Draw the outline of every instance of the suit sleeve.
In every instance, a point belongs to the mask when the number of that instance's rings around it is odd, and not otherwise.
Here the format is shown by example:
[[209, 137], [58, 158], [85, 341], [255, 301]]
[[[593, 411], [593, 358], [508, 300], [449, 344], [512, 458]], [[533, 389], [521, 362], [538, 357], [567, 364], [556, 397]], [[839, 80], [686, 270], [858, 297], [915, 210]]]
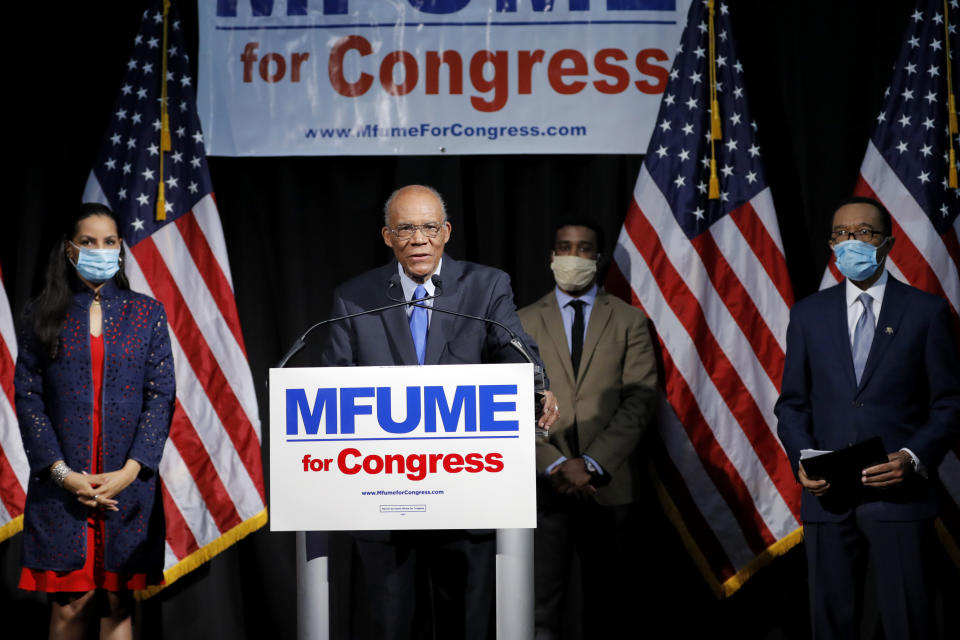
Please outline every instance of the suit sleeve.
[[[327, 342], [321, 357], [321, 366], [351, 366], [356, 365], [355, 335], [353, 329], [353, 324], [351, 319], [332, 323], [329, 327]], [[346, 304], [339, 288], [334, 293], [333, 303], [329, 317], [338, 317], [347, 315]]]
[[153, 319], [147, 358], [144, 369], [143, 396], [143, 404], [136, 433], [128, 457], [138, 461], [144, 466], [154, 471], [158, 468], [169, 431], [174, 406], [175, 390], [174, 366], [166, 316], [163, 307], [158, 302], [158, 311]]
[[941, 301], [931, 319], [926, 338], [924, 358], [930, 395], [930, 408], [926, 424], [913, 435], [905, 446], [915, 453], [926, 468], [933, 469], [939, 465], [947, 451], [960, 440], [960, 362], [956, 337], [952, 330], [949, 310], [946, 302]]
[[[536, 468], [538, 474], [543, 474], [549, 466], [565, 455], [550, 439], [538, 439], [535, 444], [536, 450]], [[518, 316], [528, 335], [536, 336], [535, 340], [543, 340], [545, 332], [541, 325], [536, 313], [532, 312], [529, 306], [518, 311]]]
[[645, 315], [639, 312], [631, 314], [632, 319], [627, 328], [627, 338], [622, 371], [620, 403], [606, 427], [592, 441], [583, 454], [597, 461], [605, 472], [613, 474], [635, 450], [647, 428], [653, 421], [656, 408], [657, 380], [656, 361], [652, 342]]
[[775, 413], [778, 419], [778, 435], [784, 446], [794, 472], [796, 474], [799, 462], [800, 450], [806, 448], [815, 448], [815, 443], [812, 433], [812, 413], [810, 401], [810, 370], [802, 323], [798, 317], [797, 307], [791, 309], [787, 332], [785, 361], [781, 387], [781, 394], [775, 406]]
[[[509, 276], [501, 271], [492, 284], [492, 293], [490, 306], [487, 312], [487, 317], [494, 319], [510, 328], [520, 339], [527, 350], [536, 362], [544, 371], [545, 388], [549, 389], [549, 383], [537, 344], [525, 331], [520, 321], [514, 301]], [[500, 327], [490, 326], [487, 335], [488, 350], [492, 355], [492, 360], [498, 362], [523, 362], [523, 359], [510, 344], [510, 338]]]
[[21, 324], [18, 341], [19, 349], [15, 370], [15, 401], [17, 417], [24, 447], [31, 471], [35, 473], [46, 469], [56, 461], [64, 458], [58, 439], [46, 411], [44, 399], [43, 371], [41, 345], [29, 327], [31, 321], [28, 315]]

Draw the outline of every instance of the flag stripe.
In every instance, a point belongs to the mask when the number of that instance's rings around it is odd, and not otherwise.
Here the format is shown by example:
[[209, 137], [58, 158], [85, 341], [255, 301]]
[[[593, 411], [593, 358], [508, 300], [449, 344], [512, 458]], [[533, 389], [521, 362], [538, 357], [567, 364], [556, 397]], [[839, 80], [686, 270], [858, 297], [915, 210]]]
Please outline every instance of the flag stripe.
[[954, 544], [960, 544], [960, 536], [957, 535], [960, 530], [960, 509], [957, 502], [952, 502], [948, 499], [941, 499], [939, 507], [938, 517], [949, 532], [954, 541]]
[[29, 467], [23, 447], [15, 409], [14, 384], [14, 374], [17, 346], [12, 314], [3, 284], [1, 271], [0, 273], [0, 388], [2, 392], [0, 396], [0, 504], [2, 508], [0, 515], [0, 527], [12, 521], [23, 513], [29, 472]]
[[[218, 474], [223, 480], [241, 516], [244, 520], [262, 511], [263, 505], [253, 479], [249, 476], [237, 451], [223, 435], [226, 431], [210, 400], [192, 368], [188, 359], [175, 334], [170, 336], [177, 377], [177, 398], [204, 445]], [[154, 296], [134, 256], [128, 255], [126, 270], [132, 286], [143, 293]]]
[[692, 497], [697, 494], [690, 492], [686, 483], [686, 476], [677, 470], [671, 457], [661, 442], [650, 442], [652, 456], [661, 481], [666, 489], [670, 499], [676, 507], [679, 514], [683, 514], [683, 525], [715, 575], [727, 578], [736, 572], [718, 537]]
[[[710, 232], [729, 266], [733, 270], [770, 333], [780, 352], [785, 352], [786, 317], [789, 311], [789, 304], [784, 300], [750, 244], [753, 241], [743, 234], [744, 228], [735, 223], [729, 216], [722, 219], [711, 227]], [[762, 228], [759, 219], [755, 215], [749, 223]], [[775, 387], [779, 387], [779, 372], [772, 381]]]
[[[794, 302], [791, 283], [783, 250], [773, 238], [751, 201], [742, 205], [728, 215], [740, 230], [748, 246], [756, 256], [758, 262], [785, 306], [789, 308]], [[783, 310], [779, 308], [775, 314], [764, 314], [768, 321], [772, 318], [783, 321]], [[770, 287], [757, 284], [756, 288], [768, 295], [772, 292]], [[764, 198], [770, 199], [768, 188], [754, 199], [754, 201]], [[723, 224], [725, 220], [720, 220], [711, 230], [715, 229]]]
[[774, 396], [779, 390], [780, 374], [782, 370], [784, 354], [782, 347], [774, 337], [739, 277], [735, 274], [718, 245], [713, 233], [705, 233], [696, 237], [690, 242], [705, 264], [712, 264], [713, 268], [707, 271], [708, 276], [724, 302], [731, 316], [740, 328], [753, 350], [754, 354], [768, 354], [768, 358], [756, 361], [765, 371], [773, 387]]
[[199, 273], [204, 280], [217, 308], [230, 330], [239, 347], [244, 358], [247, 356], [232, 289], [220, 265], [207, 242], [206, 237], [196, 220], [195, 213], [192, 212], [179, 218], [175, 223], [191, 255]]
[[[7, 343], [8, 338], [4, 335], [0, 335], [0, 372], [4, 373], [0, 378], [0, 386], [4, 395], [12, 406], [14, 405], [14, 388], [13, 373], [15, 365], [15, 359], [8, 348]], [[0, 315], [4, 312], [0, 307]], [[8, 371], [10, 375], [6, 375]]]
[[[634, 201], [641, 216], [628, 214], [624, 226], [636, 246], [649, 257], [663, 255], [663, 260], [657, 263], [647, 260], [661, 288], [668, 282], [672, 292], [667, 298], [687, 329], [708, 371], [741, 424], [755, 425], [755, 430], [760, 430], [763, 422], [767, 423], [767, 434], [774, 423], [772, 407], [778, 395], [777, 389], [764, 372], [746, 336], [739, 330], [728, 310], [723, 291], [717, 291], [710, 284], [711, 276], [705, 263], [690, 251], [692, 243], [681, 230], [667, 202], [644, 166], [640, 173]], [[764, 415], [757, 406], [771, 407]]]
[[[250, 377], [244, 373], [247, 368], [245, 355], [227, 325], [207, 287], [199, 267], [193, 260], [176, 223], [155, 232], [151, 238], [169, 275], [186, 307], [185, 315], [193, 319], [195, 327], [209, 349], [214, 362], [218, 364], [219, 371], [226, 379], [236, 399], [241, 405], [251, 426], [257, 422], [255, 398]], [[181, 220], [192, 217], [188, 212]], [[259, 433], [254, 429], [258, 441]]]
[[[898, 222], [897, 217], [892, 217], [892, 235], [896, 238], [894, 246], [890, 252], [889, 259], [896, 264], [901, 278], [912, 285], [945, 298], [953, 306], [951, 301], [926, 257], [911, 240], [903, 227]], [[880, 199], [861, 176], [855, 191], [859, 195], [863, 195], [875, 199]], [[957, 308], [953, 307], [953, 313], [957, 314]]]
[[960, 270], [960, 241], [958, 241], [958, 230], [951, 228], [941, 235], [941, 238], [944, 244], [945, 249], [956, 267]]
[[[140, 268], [156, 297], [166, 306], [170, 326], [183, 346], [189, 362], [205, 390], [227, 433], [241, 457], [247, 470], [259, 489], [263, 482], [259, 451], [259, 438], [230, 386], [189, 311], [176, 283], [150, 237], [138, 243], [133, 251]], [[265, 501], [265, 494], [260, 489], [260, 499]]]
[[186, 463], [181, 456], [179, 451], [172, 441], [168, 440], [164, 452], [164, 456], [161, 465], [161, 474], [163, 478], [169, 478], [165, 485], [172, 501], [176, 504], [182, 523], [190, 530], [190, 535], [200, 547], [218, 538], [221, 534], [206, 506], [200, 489], [196, 484]]
[[[690, 290], [666, 255], [658, 249], [668, 243], [657, 243], [657, 234], [649, 223], [644, 211], [635, 203], [623, 226], [630, 240], [649, 265], [668, 305], [689, 334], [693, 351], [699, 355], [708, 376], [750, 443], [761, 464], [777, 489], [784, 497], [783, 505], [795, 486], [795, 480], [790, 472], [782, 446], [771, 430], [772, 408], [778, 394], [765, 376], [751, 375], [751, 386], [746, 385], [740, 375], [740, 371], [746, 369], [752, 374], [758, 364], [749, 346], [742, 347], [743, 335], [732, 328], [733, 322], [709, 322], [699, 300], [713, 301], [708, 294], [698, 299]], [[717, 326], [727, 334], [734, 333], [739, 339], [740, 359], [752, 358], [752, 363], [735, 368], [726, 354], [732, 351], [722, 349], [711, 329]], [[758, 407], [754, 389], [762, 383], [769, 386], [762, 395], [764, 406], [769, 407], [770, 415], [764, 415]], [[717, 425], [726, 422], [709, 419], [708, 424]], [[683, 405], [671, 402], [675, 408]]]
[[[695, 358], [693, 344], [687, 350], [677, 352], [685, 355], [689, 369], [696, 369], [696, 374], [688, 376], [675, 365], [668, 345], [676, 346], [689, 338], [667, 301], [673, 299], [669, 292], [652, 286], [646, 288], [647, 299], [643, 300], [644, 307], [653, 319], [661, 341], [666, 393], [679, 418], [681, 423], [715, 485], [717, 490], [726, 500], [754, 550], [765, 548], [766, 540], [773, 540], [768, 528], [755, 507], [754, 501], [740, 475], [740, 471], [731, 463], [725, 451], [752, 451], [740, 429], [726, 429], [717, 434], [711, 427], [715, 424], [733, 424], [735, 419], [721, 408], [726, 406]], [[625, 227], [616, 249], [615, 259], [621, 270], [628, 273], [628, 282], [652, 282], [653, 278], [639, 247], [632, 245]], [[693, 379], [701, 392], [700, 398], [691, 393], [686, 379]], [[744, 462], [747, 467], [758, 467], [760, 463], [751, 456], [744, 456], [751, 459]], [[701, 410], [701, 404], [710, 417], [706, 418]]]
[[220, 532], [225, 532], [242, 521], [218, 474], [214, 468], [203, 444], [197, 436], [195, 429], [186, 415], [181, 404], [177, 401], [170, 429], [170, 437], [190, 472], [209, 512], [213, 517]]
[[938, 468], [937, 472], [944, 488], [955, 504], [960, 505], [960, 461], [955, 451], [951, 451], [946, 455]]
[[224, 427], [199, 381], [198, 381], [178, 340], [172, 335], [171, 341], [175, 362], [181, 363], [177, 369], [178, 389], [178, 400], [187, 418], [194, 429], [219, 477], [223, 479], [227, 490], [243, 520], [255, 515], [263, 509], [255, 484], [249, 475], [238, 453], [228, 440], [222, 437]]
[[[960, 276], [957, 265], [951, 260], [938, 260], [945, 252], [942, 239], [931, 227], [930, 219], [903, 184], [871, 141], [868, 146], [861, 168], [861, 178], [864, 184], [869, 187], [874, 197], [884, 203], [893, 214], [894, 222], [903, 231], [898, 237], [892, 252], [895, 258], [902, 242], [909, 238], [912, 250], [909, 254], [910, 259], [926, 265], [930, 272], [921, 279], [910, 279], [910, 283], [931, 292], [939, 291], [947, 298], [954, 310], [960, 309]], [[904, 268], [903, 260], [898, 260], [899, 265]]]
[[[674, 473], [679, 473], [684, 480], [682, 491], [690, 496], [684, 499], [696, 507], [697, 516], [713, 524], [713, 528], [709, 530], [709, 536], [715, 538], [723, 553], [717, 560], [720, 566], [728, 565], [732, 567], [741, 566], [750, 561], [756, 552], [745, 538], [743, 530], [726, 500], [718, 492], [716, 484], [710, 476], [710, 472], [698, 454], [694, 444], [681, 424], [675, 411], [664, 394], [661, 399], [658, 427], [661, 442], [669, 456], [669, 464]], [[707, 530], [697, 533], [698, 539], [707, 536]]]
[[669, 391], [668, 396], [672, 405], [684, 408], [678, 415], [681, 424], [694, 448], [699, 454], [708, 474], [739, 522], [743, 534], [753, 552], [758, 553], [774, 542], [775, 538], [757, 508], [750, 490], [737, 468], [717, 440], [710, 424], [697, 406], [697, 399], [684, 379], [678, 372], [668, 351], [664, 350], [664, 367]]
[[165, 483], [161, 482], [162, 499], [164, 510], [164, 516], [166, 524], [166, 544], [171, 549], [178, 560], [183, 558], [200, 548], [190, 529], [176, 505]]
[[7, 457], [4, 449], [0, 448], [0, 497], [3, 505], [11, 519], [22, 513], [25, 503], [25, 492], [21, 481]]
[[215, 195], [211, 192], [194, 204], [193, 209], [194, 219], [204, 235], [207, 244], [218, 263], [232, 295], [233, 285], [226, 246], [216, 202]]

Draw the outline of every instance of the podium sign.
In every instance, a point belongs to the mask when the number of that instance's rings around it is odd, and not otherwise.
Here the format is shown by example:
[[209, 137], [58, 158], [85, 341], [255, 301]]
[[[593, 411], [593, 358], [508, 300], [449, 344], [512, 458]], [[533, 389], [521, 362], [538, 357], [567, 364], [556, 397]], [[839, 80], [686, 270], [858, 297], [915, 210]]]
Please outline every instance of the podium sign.
[[394, 367], [295, 368], [270, 370], [270, 521], [272, 530], [381, 530], [398, 529], [535, 528], [534, 390], [532, 364], [487, 364]]

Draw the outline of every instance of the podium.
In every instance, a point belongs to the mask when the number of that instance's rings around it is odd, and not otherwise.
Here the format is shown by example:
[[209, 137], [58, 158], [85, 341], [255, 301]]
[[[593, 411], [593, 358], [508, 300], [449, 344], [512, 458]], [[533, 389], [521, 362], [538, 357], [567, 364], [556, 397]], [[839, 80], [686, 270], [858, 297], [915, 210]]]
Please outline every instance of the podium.
[[533, 636], [533, 532], [536, 522], [533, 367], [526, 364], [510, 364], [270, 369], [270, 530], [298, 532], [298, 625], [300, 638], [329, 638], [329, 608], [326, 559], [322, 549], [313, 552], [320, 557], [308, 563], [304, 531], [463, 529], [497, 529], [496, 600], [498, 638], [528, 638]]

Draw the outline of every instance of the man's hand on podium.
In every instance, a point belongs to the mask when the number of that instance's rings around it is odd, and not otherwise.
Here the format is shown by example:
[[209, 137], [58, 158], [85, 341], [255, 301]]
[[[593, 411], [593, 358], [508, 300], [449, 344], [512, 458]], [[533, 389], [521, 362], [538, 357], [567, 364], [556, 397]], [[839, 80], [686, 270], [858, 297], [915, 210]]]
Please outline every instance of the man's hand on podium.
[[541, 402], [542, 408], [541, 416], [537, 424], [538, 427], [547, 430], [554, 424], [559, 417], [560, 413], [556, 397], [550, 390], [544, 390], [543, 397]]

